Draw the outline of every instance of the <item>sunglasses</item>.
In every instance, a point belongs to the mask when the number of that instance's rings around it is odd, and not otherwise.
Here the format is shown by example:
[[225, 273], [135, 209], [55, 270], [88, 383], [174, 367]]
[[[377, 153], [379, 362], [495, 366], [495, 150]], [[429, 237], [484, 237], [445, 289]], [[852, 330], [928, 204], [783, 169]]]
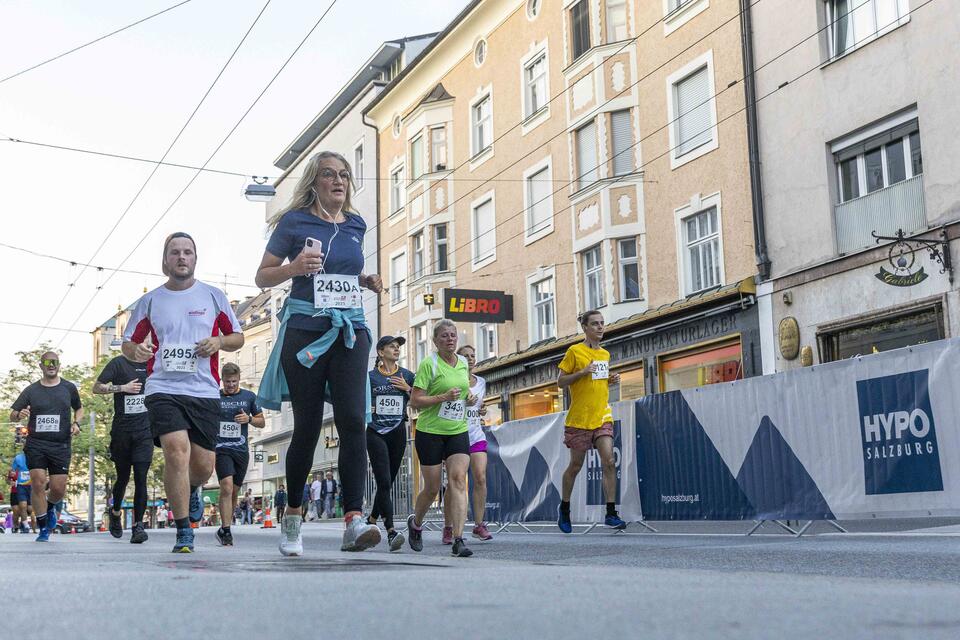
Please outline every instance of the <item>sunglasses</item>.
[[46, 367], [54, 367], [59, 365], [59, 361], [57, 360], [47, 359], [43, 359], [42, 361], [41, 359], [41, 364]]
[[323, 168], [318, 173], [321, 178], [327, 180], [331, 180], [338, 175], [340, 179], [345, 182], [349, 182], [351, 177], [349, 172], [345, 170], [339, 172], [339, 173], [334, 170], [327, 168]]

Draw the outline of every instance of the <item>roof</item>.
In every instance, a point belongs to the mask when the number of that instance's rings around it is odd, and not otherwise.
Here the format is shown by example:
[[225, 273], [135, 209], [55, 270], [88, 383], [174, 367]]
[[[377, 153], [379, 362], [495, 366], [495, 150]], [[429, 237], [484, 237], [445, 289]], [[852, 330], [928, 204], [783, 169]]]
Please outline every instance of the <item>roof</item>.
[[235, 306], [234, 312], [238, 319], [242, 328], [247, 329], [258, 325], [270, 321], [270, 301], [271, 293], [268, 289], [254, 296], [250, 296]]
[[[756, 294], [755, 280], [751, 277], [740, 282], [697, 294], [684, 299], [675, 301], [617, 321], [608, 325], [604, 332], [604, 338], [611, 337], [639, 328], [656, 320], [710, 304], [731, 297]], [[582, 334], [576, 333], [564, 337], [545, 340], [534, 344], [524, 350], [477, 364], [476, 373], [483, 373], [522, 363], [538, 356], [543, 356], [563, 350], [583, 339]]]
[[99, 325], [94, 331], [98, 330], [107, 329], [116, 329], [116, 319], [122, 312], [131, 311], [135, 308], [136, 302], [129, 304], [126, 308], [120, 310], [108, 319]]
[[442, 83], [440, 83], [420, 101], [417, 106], [419, 106], [452, 99], [454, 98], [445, 88]]

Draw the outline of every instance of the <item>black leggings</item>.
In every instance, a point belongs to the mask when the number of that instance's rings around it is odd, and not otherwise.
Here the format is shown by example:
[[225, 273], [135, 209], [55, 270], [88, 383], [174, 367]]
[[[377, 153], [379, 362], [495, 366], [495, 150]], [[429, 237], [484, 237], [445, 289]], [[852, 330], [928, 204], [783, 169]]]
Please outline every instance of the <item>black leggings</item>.
[[132, 469], [133, 469], [135, 490], [134, 495], [134, 525], [142, 523], [147, 503], [147, 477], [151, 463], [151, 461], [131, 463], [127, 461], [115, 461], [115, 466], [117, 473], [117, 478], [113, 488], [113, 507], [114, 511], [120, 511]]
[[377, 486], [373, 508], [370, 515], [372, 520], [383, 516], [385, 527], [389, 530], [394, 527], [393, 518], [394, 513], [391, 495], [391, 490], [401, 465], [407, 442], [406, 428], [404, 423], [385, 434], [381, 434], [368, 426], [366, 435], [368, 456]]
[[[338, 469], [342, 488], [344, 513], [362, 510], [367, 461], [366, 457], [365, 420], [367, 407], [366, 392], [368, 381], [367, 369], [370, 341], [368, 333], [362, 330], [356, 331], [356, 341], [353, 349], [347, 349], [341, 334], [326, 352], [317, 359], [311, 368], [304, 367], [295, 357], [298, 352], [319, 338], [323, 333], [287, 327], [281, 352], [281, 364], [288, 384], [294, 419], [294, 429], [286, 457], [287, 487], [303, 487], [312, 466], [315, 449], [322, 429], [325, 389], [329, 382], [335, 422], [339, 437]], [[288, 503], [291, 508], [300, 508], [302, 500], [301, 490], [290, 491]]]

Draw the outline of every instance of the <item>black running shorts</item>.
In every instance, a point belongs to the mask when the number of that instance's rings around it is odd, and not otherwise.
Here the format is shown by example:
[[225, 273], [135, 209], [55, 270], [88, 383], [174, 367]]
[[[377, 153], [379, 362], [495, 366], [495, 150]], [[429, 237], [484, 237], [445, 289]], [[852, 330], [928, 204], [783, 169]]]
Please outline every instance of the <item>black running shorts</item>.
[[45, 469], [49, 475], [66, 475], [69, 471], [71, 456], [70, 442], [58, 442], [38, 440], [28, 437], [24, 449], [28, 469]]
[[242, 485], [246, 474], [249, 462], [249, 452], [246, 450], [241, 450], [228, 447], [221, 447], [216, 450], [216, 470], [218, 481], [232, 475], [234, 484], [237, 488]]
[[415, 447], [421, 466], [434, 466], [439, 465], [451, 455], [460, 454], [469, 455], [470, 444], [468, 431], [452, 435], [443, 435], [428, 433], [417, 430], [415, 437]]
[[153, 457], [154, 443], [152, 433], [148, 430], [131, 431], [116, 429], [111, 432], [110, 457], [115, 463], [129, 465], [150, 463]]
[[181, 395], [156, 393], [146, 396], [145, 402], [149, 415], [149, 419], [155, 445], [160, 446], [160, 437], [168, 433], [186, 430], [192, 443], [210, 451], [214, 451], [219, 430], [220, 408], [219, 398], [199, 398]]

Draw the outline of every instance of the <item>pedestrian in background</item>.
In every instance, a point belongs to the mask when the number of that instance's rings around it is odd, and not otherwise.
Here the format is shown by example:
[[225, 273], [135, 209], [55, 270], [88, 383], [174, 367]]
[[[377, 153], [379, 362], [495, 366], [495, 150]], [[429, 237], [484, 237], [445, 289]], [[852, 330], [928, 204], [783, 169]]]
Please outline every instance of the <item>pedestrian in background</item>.
[[318, 507], [317, 505], [318, 517], [321, 512], [325, 514], [328, 519], [335, 518], [335, 500], [338, 493], [339, 486], [333, 475], [332, 471], [327, 471], [325, 480], [321, 484]]
[[321, 519], [324, 512], [323, 505], [323, 484], [320, 479], [320, 475], [314, 475], [313, 481], [311, 484], [311, 500], [318, 520]]
[[273, 502], [275, 517], [278, 523], [282, 522], [283, 513], [287, 503], [287, 494], [283, 483], [281, 483], [277, 491], [275, 492]]

